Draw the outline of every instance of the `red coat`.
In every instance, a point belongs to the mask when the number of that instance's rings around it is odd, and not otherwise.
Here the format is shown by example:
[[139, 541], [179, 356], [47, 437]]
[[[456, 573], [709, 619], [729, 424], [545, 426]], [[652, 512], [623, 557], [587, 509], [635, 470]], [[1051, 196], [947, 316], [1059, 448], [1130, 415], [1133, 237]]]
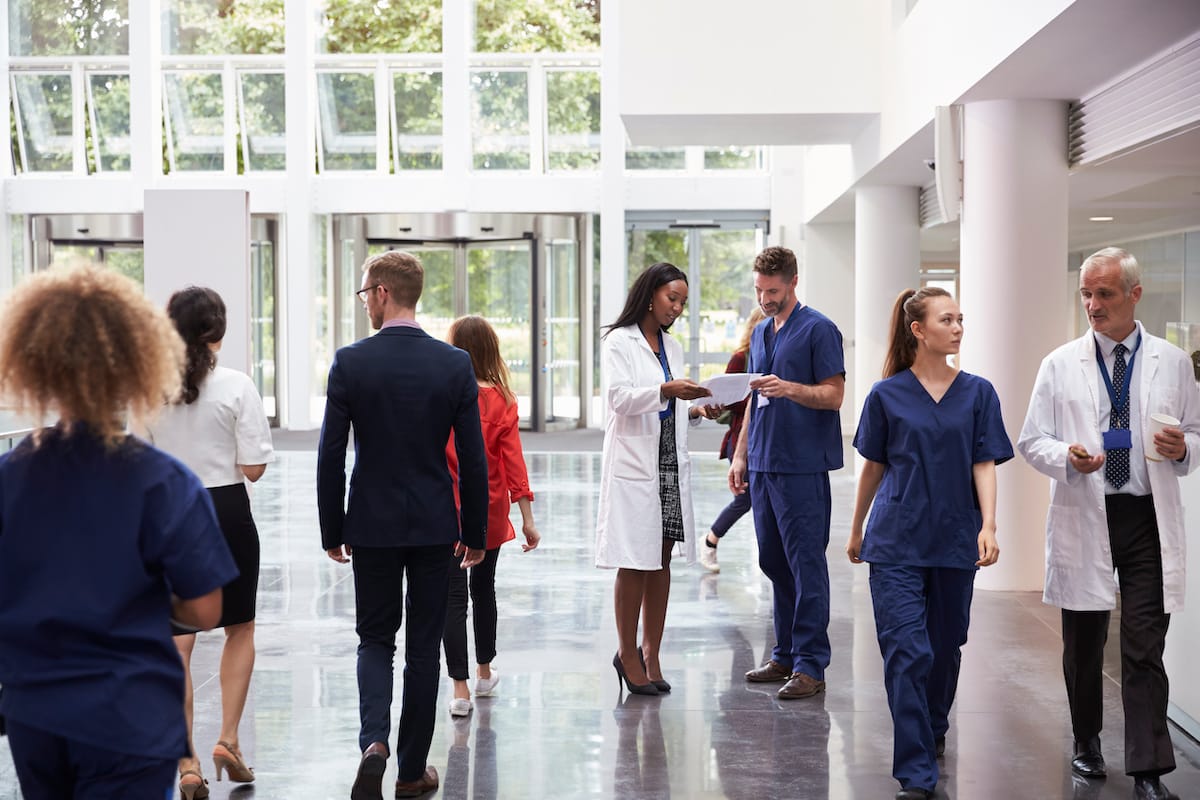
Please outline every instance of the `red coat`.
[[[748, 398], [725, 407], [732, 411], [729, 429], [723, 438], [720, 446], [719, 457], [731, 460], [742, 428]], [[742, 373], [746, 372], [747, 351], [738, 351], [732, 355], [727, 365], [725, 373]]]
[[[528, 480], [528, 475], [518, 431], [518, 408], [516, 402], [509, 405], [498, 388], [480, 386], [478, 399], [482, 432], [486, 451], [489, 492], [486, 549], [495, 549], [516, 537], [509, 515], [512, 504], [523, 498], [534, 499]], [[458, 498], [457, 453], [452, 433], [447, 445], [447, 459], [454, 486], [456, 503]]]

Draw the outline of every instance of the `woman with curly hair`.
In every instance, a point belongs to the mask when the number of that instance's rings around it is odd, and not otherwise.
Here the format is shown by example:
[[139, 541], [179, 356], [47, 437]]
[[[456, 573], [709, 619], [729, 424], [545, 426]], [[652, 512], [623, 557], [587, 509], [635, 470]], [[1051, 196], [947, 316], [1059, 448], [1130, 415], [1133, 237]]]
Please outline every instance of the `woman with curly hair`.
[[[257, 482], [274, 457], [270, 432], [262, 400], [248, 375], [216, 364], [226, 329], [226, 305], [213, 289], [191, 286], [171, 295], [166, 310], [187, 348], [181, 396], [148, 427], [148, 440], [194, 470], [210, 493], [225, 538], [239, 571], [239, 576], [223, 588], [223, 612], [217, 627], [224, 628], [225, 638], [219, 672], [222, 706], [221, 731], [211, 754], [218, 781], [223, 771], [235, 782], [246, 783], [254, 781], [254, 771], [247, 766], [241, 753], [238, 731], [248, 692], [255, 658], [254, 629], [260, 548], [245, 481]], [[192, 753], [179, 764], [181, 795], [188, 800], [200, 800], [209, 794], [192, 741], [193, 693], [190, 665], [196, 637], [194, 632], [176, 630], [175, 642], [185, 667], [185, 710]]]
[[189, 751], [183, 711], [183, 669], [171, 638], [170, 619], [198, 628], [213, 627], [221, 613], [221, 588], [237, 574], [207, 493], [195, 475], [175, 459], [125, 432], [125, 420], [145, 421], [178, 391], [183, 346], [166, 316], [148, 302], [134, 283], [115, 273], [90, 266], [39, 273], [14, 289], [0, 313], [0, 394], [32, 419], [55, 420], [0, 456], [0, 712], [4, 716], [17, 775], [24, 797], [162, 797], [170, 793], [177, 760]]

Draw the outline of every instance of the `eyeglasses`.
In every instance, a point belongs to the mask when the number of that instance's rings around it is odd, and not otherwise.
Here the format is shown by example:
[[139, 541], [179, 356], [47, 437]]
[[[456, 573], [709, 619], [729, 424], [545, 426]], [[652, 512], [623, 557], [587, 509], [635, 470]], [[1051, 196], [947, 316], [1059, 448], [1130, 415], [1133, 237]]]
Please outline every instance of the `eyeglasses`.
[[355, 293], [360, 301], [365, 302], [366, 293], [372, 290], [383, 287], [383, 284], [375, 284], [356, 291]]

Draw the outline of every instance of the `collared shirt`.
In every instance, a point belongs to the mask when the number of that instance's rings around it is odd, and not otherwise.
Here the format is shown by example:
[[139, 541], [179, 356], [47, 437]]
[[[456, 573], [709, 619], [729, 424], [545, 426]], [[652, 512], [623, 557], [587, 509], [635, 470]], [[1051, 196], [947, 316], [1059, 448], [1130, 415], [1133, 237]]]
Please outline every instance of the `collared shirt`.
[[397, 318], [386, 321], [382, 325], [380, 330], [392, 327], [411, 327], [420, 330], [422, 329], [420, 324], [415, 320]]
[[[1142, 364], [1145, 357], [1143, 348], [1134, 360], [1130, 379], [1129, 402], [1129, 417], [1132, 434], [1132, 448], [1130, 452], [1130, 480], [1118, 490], [1105, 480], [1105, 494], [1126, 494], [1141, 496], [1152, 494], [1144, 452], [1143, 431], [1141, 423], [1139, 390]], [[1104, 380], [1097, 369], [1096, 379], [1098, 388], [1101, 432], [1111, 429], [1111, 403]], [[1119, 342], [1095, 331], [1094, 338], [1098, 344], [1110, 377], [1113, 373], [1115, 358], [1114, 349]], [[1137, 322], [1133, 331], [1121, 342], [1127, 348], [1126, 359], [1127, 363], [1137, 344], [1138, 336], [1143, 333], [1141, 323]]]

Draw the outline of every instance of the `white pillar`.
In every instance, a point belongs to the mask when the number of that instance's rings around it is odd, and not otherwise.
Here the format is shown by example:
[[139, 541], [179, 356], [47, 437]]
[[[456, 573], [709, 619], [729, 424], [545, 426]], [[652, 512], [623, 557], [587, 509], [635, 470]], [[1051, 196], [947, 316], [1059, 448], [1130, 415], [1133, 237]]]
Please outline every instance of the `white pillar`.
[[844, 405], [843, 423], [849, 416], [852, 426], [856, 423], [864, 401], [872, 386], [880, 378], [890, 336], [890, 322], [893, 305], [899, 293], [906, 288], [919, 288], [920, 256], [919, 189], [911, 186], [866, 186], [855, 191], [855, 256], [853, 352], [855, 383], [852, 408]]
[[[800, 270], [799, 298], [832, 320], [843, 334], [845, 360], [847, 368], [845, 397], [853, 399], [855, 390], [854, 349], [855, 338], [854, 279], [854, 232], [851, 223], [819, 223], [804, 225], [803, 230], [803, 254]], [[856, 418], [849, 403], [844, 400], [841, 415], [843, 435], [852, 434], [855, 429]], [[791, 234], [790, 238], [799, 238], [797, 234]]]
[[[995, 100], [968, 104], [964, 111], [964, 194], [961, 226], [960, 301], [966, 327], [961, 358], [963, 369], [991, 380], [998, 392], [1009, 437], [1015, 447], [1041, 358], [1068, 338], [1072, 319], [1063, 313], [1062, 295], [1068, 243], [1068, 184], [1066, 103], [1049, 100]], [[997, 525], [1001, 556], [998, 564], [980, 571], [976, 582], [980, 588], [998, 590], [1039, 590], [1043, 587], [1045, 514], [1048, 500], [1048, 479], [1028, 466], [1019, 456], [998, 469]]]
[[[625, 132], [619, 111], [619, 82], [620, 71], [619, 48], [607, 48], [601, 67], [601, 179], [600, 250], [598, 314], [599, 327], [594, 333], [597, 350], [604, 327], [614, 322], [623, 308], [627, 293], [627, 279], [625, 218], [625, 179], [624, 174]], [[606, 5], [601, 21], [601, 37], [604, 42], [616, 42], [619, 29], [620, 2]], [[588, 423], [594, 427], [602, 426], [607, 416], [602, 399], [590, 395], [586, 401], [594, 404]], [[638, 271], [647, 265], [634, 265]]]

